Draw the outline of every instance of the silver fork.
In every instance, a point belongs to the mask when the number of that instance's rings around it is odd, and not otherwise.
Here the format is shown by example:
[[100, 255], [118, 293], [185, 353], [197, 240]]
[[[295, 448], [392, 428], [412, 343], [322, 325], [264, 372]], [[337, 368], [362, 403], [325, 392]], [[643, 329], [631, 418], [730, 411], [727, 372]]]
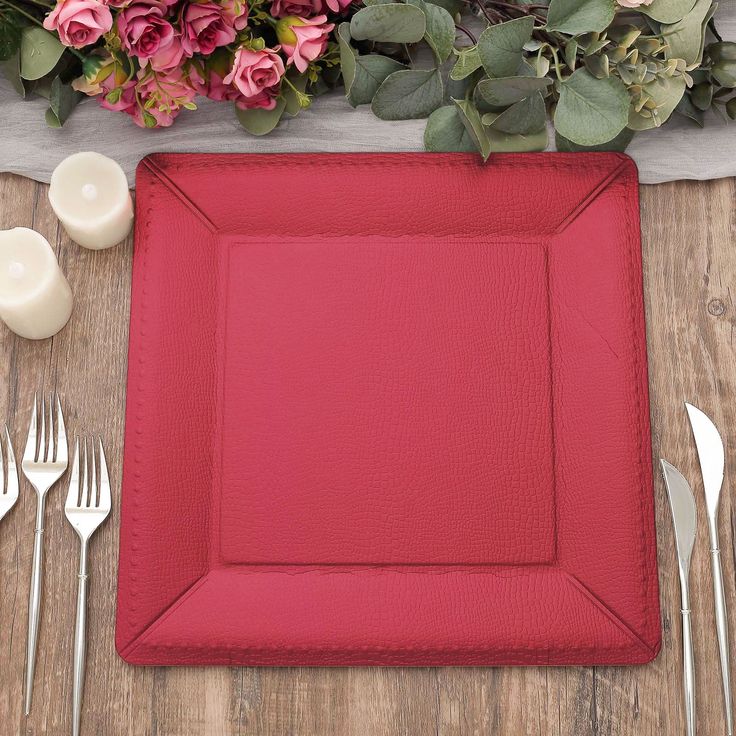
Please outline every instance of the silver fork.
[[65, 515], [80, 539], [80, 554], [78, 576], [78, 587], [74, 650], [73, 703], [73, 736], [78, 736], [80, 731], [81, 707], [85, 674], [86, 628], [86, 610], [88, 575], [87, 568], [88, 543], [91, 536], [107, 517], [111, 509], [111, 492], [107, 465], [101, 438], [98, 442], [99, 460], [99, 472], [96, 471], [95, 450], [95, 441], [90, 438], [89, 447], [86, 438], [82, 446], [82, 460], [80, 460], [80, 442], [76, 439], [68, 494], [65, 506]]
[[[39, 626], [43, 576], [43, 538], [46, 495], [51, 487], [56, 484], [67, 469], [68, 461], [68, 448], [63, 414], [59, 397], [50, 395], [47, 404], [43, 395], [39, 407], [38, 398], [34, 396], [34, 407], [22, 464], [23, 473], [36, 491], [37, 501], [32, 573], [30, 590], [26, 660], [25, 697], [24, 712], [28, 716], [31, 705]], [[56, 409], [56, 422], [54, 422], [54, 405]]]
[[7, 465], [7, 484], [4, 468], [2, 442], [0, 439], [0, 520], [4, 517], [15, 504], [19, 495], [19, 481], [16, 463], [11, 441], [7, 426], [5, 426], [5, 432], [6, 448], [5, 453]]

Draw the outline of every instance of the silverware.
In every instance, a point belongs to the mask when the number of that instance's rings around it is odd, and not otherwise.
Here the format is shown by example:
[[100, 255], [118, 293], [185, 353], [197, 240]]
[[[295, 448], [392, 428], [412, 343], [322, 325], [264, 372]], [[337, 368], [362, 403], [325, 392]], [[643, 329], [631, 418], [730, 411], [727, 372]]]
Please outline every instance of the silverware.
[[[2, 441], [0, 438], [0, 519], [2, 519], [15, 504], [19, 495], [19, 481], [16, 463], [11, 441], [7, 427], [5, 425], [5, 438], [6, 442], [5, 461], [3, 457]], [[7, 463], [7, 475], [4, 469], [4, 463]]]
[[82, 445], [82, 459], [80, 462], [80, 442], [76, 439], [69, 488], [65, 506], [65, 515], [80, 539], [80, 554], [78, 576], [78, 586], [74, 650], [73, 703], [73, 735], [78, 736], [80, 731], [81, 704], [84, 686], [86, 639], [86, 608], [88, 579], [87, 564], [88, 543], [91, 536], [107, 517], [111, 509], [111, 497], [109, 477], [102, 441], [98, 440], [99, 464], [95, 461], [95, 442], [92, 438], [88, 444], [86, 438]]
[[721, 561], [718, 528], [718, 518], [720, 495], [724, 477], [725, 455], [723, 443], [717, 428], [704, 412], [689, 403], [685, 403], [697, 449], [704, 487], [710, 539], [716, 625], [719, 649], [725, 718], [728, 736], [732, 736], [733, 730], [732, 708], [730, 690], [728, 632], [727, 616]]
[[[22, 464], [23, 473], [36, 491], [37, 500], [32, 573], [29, 602], [24, 709], [25, 715], [29, 714], [31, 705], [41, 605], [43, 572], [43, 541], [45, 502], [48, 491], [61, 478], [68, 465], [68, 447], [60, 400], [57, 394], [56, 401], [50, 395], [48, 402], [42, 397], [39, 410], [38, 398], [34, 396], [34, 406]], [[56, 409], [56, 422], [54, 422], [54, 405]]]
[[682, 634], [683, 650], [683, 677], [687, 732], [688, 736], [695, 736], [695, 682], [688, 581], [691, 555], [695, 540], [697, 517], [695, 501], [692, 491], [686, 480], [674, 466], [662, 459], [661, 465], [667, 489], [674, 527], [677, 551], [681, 593]]

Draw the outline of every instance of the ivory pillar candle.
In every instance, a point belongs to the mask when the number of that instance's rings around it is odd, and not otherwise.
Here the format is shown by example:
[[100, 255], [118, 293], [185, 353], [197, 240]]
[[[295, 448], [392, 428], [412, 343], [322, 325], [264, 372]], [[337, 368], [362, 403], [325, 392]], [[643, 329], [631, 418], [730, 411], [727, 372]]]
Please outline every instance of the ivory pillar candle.
[[125, 239], [133, 225], [133, 208], [126, 178], [122, 168], [112, 159], [95, 152], [81, 152], [65, 158], [53, 172], [50, 183], [49, 198], [52, 207], [70, 238], [80, 245], [90, 249], [102, 249], [110, 247]]
[[53, 336], [63, 328], [71, 314], [73, 301], [71, 289], [59, 266], [55, 253], [46, 239], [38, 233], [28, 228], [18, 227], [13, 229], [0, 231], [0, 318], [13, 331], [23, 337], [31, 339], [43, 339]]

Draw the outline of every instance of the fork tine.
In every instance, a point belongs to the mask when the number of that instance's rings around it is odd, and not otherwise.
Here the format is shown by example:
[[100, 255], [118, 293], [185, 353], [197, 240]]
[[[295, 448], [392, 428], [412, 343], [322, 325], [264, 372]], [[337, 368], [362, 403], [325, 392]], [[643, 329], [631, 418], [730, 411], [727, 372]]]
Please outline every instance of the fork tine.
[[34, 402], [27, 440], [23, 458], [23, 462], [34, 462], [36, 457], [37, 435], [37, 394], [34, 394]]
[[7, 492], [9, 495], [17, 498], [19, 494], [19, 481], [15, 457], [9, 432], [7, 425], [5, 425], [6, 448], [7, 470]]
[[79, 439], [75, 437], [71, 474], [65, 509], [75, 509], [80, 506], [79, 493], [80, 469], [79, 462]]
[[82, 492], [80, 500], [80, 507], [89, 507], [89, 472], [88, 459], [87, 440], [86, 436], [83, 440], [83, 448], [82, 452], [83, 460], [83, 471]]
[[46, 420], [45, 397], [42, 393], [40, 412], [40, 417], [41, 421], [40, 436], [38, 451], [36, 457], [38, 458], [38, 462], [45, 462], [46, 457]]
[[46, 459], [51, 462], [53, 462], [55, 453], [55, 444], [53, 422], [53, 409], [54, 411], [53, 393], [49, 394], [48, 415], [48, 446]]
[[90, 500], [89, 505], [91, 507], [97, 507], [98, 503], [97, 483], [96, 472], [95, 446], [94, 439], [90, 437], [90, 450], [91, 476], [89, 487]]
[[109, 511], [111, 507], [111, 493], [109, 475], [102, 441], [99, 437], [99, 464], [100, 486], [100, 501], [99, 505], [101, 509]]
[[61, 402], [58, 393], [56, 395], [57, 421], [57, 440], [56, 444], [57, 448], [57, 453], [56, 462], [64, 464], [68, 463], [68, 447], [66, 431]]

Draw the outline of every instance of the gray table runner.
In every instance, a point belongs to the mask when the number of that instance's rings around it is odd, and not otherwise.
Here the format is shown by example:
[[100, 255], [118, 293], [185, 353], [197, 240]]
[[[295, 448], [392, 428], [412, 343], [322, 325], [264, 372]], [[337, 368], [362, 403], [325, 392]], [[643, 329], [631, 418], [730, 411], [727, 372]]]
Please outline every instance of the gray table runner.
[[[339, 91], [315, 100], [311, 108], [293, 119], [284, 121], [274, 132], [263, 138], [251, 137], [238, 124], [228, 104], [198, 99], [198, 111], [183, 111], [171, 128], [151, 130], [138, 129], [126, 115], [101, 109], [93, 98], [83, 101], [61, 130], [47, 128], [43, 117], [47, 102], [41, 99], [22, 101], [0, 75], [0, 116], [3, 122], [0, 138], [0, 171], [10, 171], [47, 183], [55, 166], [67, 155], [82, 150], [94, 150], [113, 157], [122, 164], [132, 185], [136, 164], [146, 154], [157, 151], [202, 152], [334, 152], [421, 151], [425, 121], [384, 122], [374, 117], [366, 106], [353, 111]], [[736, 175], [736, 120], [729, 125], [711, 114], [704, 130], [677, 116], [660, 129], [637, 134], [628, 151], [637, 163], [642, 183], [653, 183], [681, 179], [709, 179]], [[723, 0], [716, 14], [719, 29], [725, 40], [736, 40], [736, 0]]]

